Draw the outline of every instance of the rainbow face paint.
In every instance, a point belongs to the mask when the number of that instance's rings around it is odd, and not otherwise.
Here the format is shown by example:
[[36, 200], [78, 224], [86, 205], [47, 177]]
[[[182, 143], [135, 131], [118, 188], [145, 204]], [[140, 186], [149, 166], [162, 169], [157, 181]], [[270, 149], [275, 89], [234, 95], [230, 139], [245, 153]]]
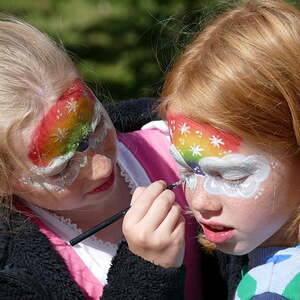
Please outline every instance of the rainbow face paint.
[[268, 178], [271, 169], [267, 160], [262, 155], [243, 155], [238, 153], [242, 141], [240, 137], [217, 129], [208, 124], [198, 123], [180, 114], [168, 114], [167, 119], [172, 143], [170, 150], [176, 161], [178, 162], [181, 173], [194, 173], [194, 176], [188, 176], [186, 181], [188, 186], [191, 190], [195, 190], [198, 182], [197, 176], [203, 176], [203, 187], [208, 193], [216, 195], [226, 195], [231, 197], [244, 198], [248, 198], [254, 196], [259, 190], [261, 183]]
[[[93, 94], [81, 80], [77, 79], [68, 90], [65, 91], [40, 122], [40, 123], [34, 131], [32, 137], [32, 141], [29, 147], [28, 157], [35, 166], [32, 168], [32, 172], [38, 176], [42, 177], [43, 183], [47, 188], [53, 191], [58, 191], [61, 187], [72, 184], [78, 176], [81, 168], [87, 164], [87, 156], [82, 152], [90, 147], [96, 149], [98, 143], [102, 142], [106, 136], [108, 131], [112, 126], [103, 107]], [[22, 180], [23, 183], [31, 184], [36, 187], [43, 187], [37, 182], [31, 177]], [[102, 127], [96, 130], [97, 127]]]
[[238, 136], [224, 132], [215, 128], [208, 124], [198, 123], [180, 114], [168, 114], [167, 118], [171, 139], [174, 146], [187, 164], [196, 174], [203, 175], [203, 171], [199, 167], [199, 162], [206, 157], [223, 157], [228, 154], [238, 152], [240, 146], [241, 140]]
[[57, 157], [68, 157], [78, 149], [80, 143], [84, 143], [89, 134], [92, 130], [92, 124], [95, 108], [96, 98], [78, 78], [68, 90], [64, 92], [57, 102], [49, 111], [40, 123], [33, 133], [32, 141], [29, 147], [29, 151], [28, 156], [36, 167], [48, 167]]

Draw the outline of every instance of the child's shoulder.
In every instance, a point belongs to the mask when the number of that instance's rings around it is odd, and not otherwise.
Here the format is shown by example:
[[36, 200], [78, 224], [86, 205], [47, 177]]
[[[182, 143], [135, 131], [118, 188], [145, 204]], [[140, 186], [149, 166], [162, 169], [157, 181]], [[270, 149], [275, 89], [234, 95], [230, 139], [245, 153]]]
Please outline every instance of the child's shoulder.
[[[289, 259], [298, 259], [300, 255], [300, 245], [298, 245], [294, 247], [291, 247], [279, 250], [280, 251], [275, 252], [275, 254], [267, 260], [267, 264], [269, 262], [271, 262], [274, 264], [278, 265], [278, 263]], [[300, 261], [299, 259], [299, 263], [300, 265]]]
[[268, 293], [279, 295], [283, 297], [278, 299], [299, 299], [295, 296], [299, 294], [300, 278], [300, 244], [299, 246], [282, 249], [275, 252], [263, 263], [253, 268], [248, 272], [243, 277], [238, 287], [235, 300], [252, 299], [252, 297]]
[[128, 146], [132, 145], [134, 146], [138, 145], [142, 148], [146, 148], [150, 147], [157, 150], [164, 149], [169, 149], [170, 140], [169, 135], [168, 128], [165, 122], [161, 120], [162, 121], [153, 121], [148, 123], [139, 130], [131, 132], [123, 133], [119, 133], [118, 136], [119, 141]]

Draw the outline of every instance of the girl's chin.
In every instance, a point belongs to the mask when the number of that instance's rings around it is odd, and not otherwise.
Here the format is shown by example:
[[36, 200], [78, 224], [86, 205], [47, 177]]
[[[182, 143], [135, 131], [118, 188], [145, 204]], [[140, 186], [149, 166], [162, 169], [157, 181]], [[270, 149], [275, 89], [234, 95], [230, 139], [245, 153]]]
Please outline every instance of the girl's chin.
[[230, 255], [240, 256], [245, 255], [252, 251], [254, 248], [252, 247], [239, 245], [236, 243], [232, 243], [234, 244], [230, 244], [216, 245], [217, 250]]

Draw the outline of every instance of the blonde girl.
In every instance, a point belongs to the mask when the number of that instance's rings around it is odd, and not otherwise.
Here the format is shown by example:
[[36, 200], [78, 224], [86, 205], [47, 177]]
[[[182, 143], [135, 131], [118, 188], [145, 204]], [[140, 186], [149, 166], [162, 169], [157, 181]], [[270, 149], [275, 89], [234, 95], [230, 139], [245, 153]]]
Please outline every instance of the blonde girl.
[[181, 170], [182, 176], [186, 176], [185, 194], [193, 215], [201, 227], [206, 240], [219, 251], [238, 256], [247, 254], [249, 260], [233, 299], [299, 299], [300, 275], [300, 236], [299, 232], [300, 218], [299, 176], [300, 162], [299, 152], [300, 142], [300, 12], [283, 1], [261, 0], [253, 0], [244, 2], [224, 13], [214, 20], [201, 32], [197, 36], [180, 57], [168, 75], [163, 90], [161, 104], [161, 113], [168, 121], [171, 139], [171, 151]]

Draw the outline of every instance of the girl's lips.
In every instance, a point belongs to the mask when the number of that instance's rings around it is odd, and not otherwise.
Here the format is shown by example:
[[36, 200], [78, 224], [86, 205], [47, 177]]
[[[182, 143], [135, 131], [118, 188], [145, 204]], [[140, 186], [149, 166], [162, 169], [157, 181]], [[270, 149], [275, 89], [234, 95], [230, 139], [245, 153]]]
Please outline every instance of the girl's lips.
[[201, 223], [202, 229], [203, 227], [204, 234], [207, 240], [216, 244], [220, 244], [232, 238], [234, 233], [234, 228], [229, 227], [225, 227], [218, 225], [211, 225], [211, 226], [207, 224]]
[[108, 177], [107, 181], [102, 184], [101, 185], [97, 187], [93, 190], [87, 193], [89, 195], [94, 194], [108, 190], [112, 185], [114, 181], [115, 178], [114, 173], [113, 171], [109, 177]]

